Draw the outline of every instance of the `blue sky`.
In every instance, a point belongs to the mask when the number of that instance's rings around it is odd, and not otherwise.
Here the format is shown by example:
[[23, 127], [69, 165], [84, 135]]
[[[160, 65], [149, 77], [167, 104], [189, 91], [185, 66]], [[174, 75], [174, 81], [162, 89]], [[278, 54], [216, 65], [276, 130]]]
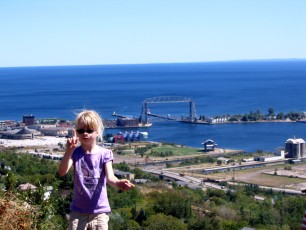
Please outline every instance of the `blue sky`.
[[166, 63], [177, 62], [197, 62], [260, 59], [306, 58], [306, 0], [300, 0], [174, 0], [37, 0], [0, 0], [0, 67], [19, 66], [89, 65], [102, 64]]

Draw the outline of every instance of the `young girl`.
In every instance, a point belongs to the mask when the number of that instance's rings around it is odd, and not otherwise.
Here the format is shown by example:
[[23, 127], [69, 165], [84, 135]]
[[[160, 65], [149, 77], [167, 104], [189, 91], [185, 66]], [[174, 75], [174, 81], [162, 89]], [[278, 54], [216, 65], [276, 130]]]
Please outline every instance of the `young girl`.
[[108, 229], [108, 215], [111, 211], [107, 195], [106, 182], [111, 185], [120, 189], [126, 191], [134, 187], [129, 180], [124, 179], [120, 180], [115, 176], [112, 167], [113, 155], [112, 151], [101, 147], [96, 144], [97, 137], [102, 138], [103, 128], [102, 120], [97, 112], [90, 110], [85, 110], [76, 116], [74, 134], [72, 138], [68, 138], [66, 146], [66, 150], [58, 170], [59, 175], [63, 176], [67, 174], [72, 165], [74, 169], [74, 189], [72, 202], [70, 208], [71, 210], [69, 224], [69, 229], [73, 230], [80, 229]]

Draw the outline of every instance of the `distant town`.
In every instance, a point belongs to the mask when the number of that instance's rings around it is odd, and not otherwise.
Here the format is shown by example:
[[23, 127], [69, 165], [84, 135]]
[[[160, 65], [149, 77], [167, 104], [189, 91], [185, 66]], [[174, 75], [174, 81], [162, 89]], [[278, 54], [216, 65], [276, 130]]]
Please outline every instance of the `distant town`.
[[[73, 130], [74, 126], [73, 121], [64, 120], [62, 119], [52, 118], [36, 119], [34, 115], [24, 115], [21, 122], [9, 120], [0, 122], [0, 139], [19, 140], [28, 140], [40, 137], [60, 137], [65, 138], [73, 135]], [[261, 156], [255, 159], [244, 159], [245, 162], [256, 160], [254, 161], [266, 162], [277, 161], [286, 159], [290, 159], [295, 163], [306, 157], [306, 145], [304, 140], [300, 138], [296, 138], [292, 139], [288, 139], [284, 147], [278, 148], [275, 152], [275, 156]], [[148, 133], [139, 131], [134, 132], [132, 131], [126, 131], [115, 134], [108, 134], [104, 136], [104, 140], [99, 140], [108, 143], [121, 143], [139, 141], [144, 141], [148, 139]], [[117, 116], [117, 119], [111, 120], [103, 120], [104, 124], [106, 128], [113, 128], [118, 127], [122, 128], [127, 127], [138, 127], [138, 120], [134, 118], [129, 118], [121, 116]], [[204, 151], [213, 151], [217, 145], [213, 140], [208, 139], [202, 143]], [[297, 115], [293, 116], [300, 119], [298, 121], [304, 122], [304, 118], [300, 113], [298, 117]], [[277, 120], [277, 117], [272, 117], [271, 120]], [[291, 120], [288, 116], [286, 121]]]
[[[37, 118], [33, 115], [24, 115], [22, 121], [6, 120], [0, 121], [0, 138], [5, 139], [32, 139], [38, 136], [69, 137], [73, 135], [74, 121], [57, 118]], [[304, 112], [275, 113], [273, 108], [269, 108], [267, 114], [263, 114], [258, 110], [255, 112], [251, 111], [249, 114], [231, 115], [227, 115], [208, 117], [201, 115], [197, 118], [193, 116], [191, 117], [184, 117], [176, 118], [170, 115], [164, 116], [153, 114], [147, 108], [146, 111], [145, 116], [151, 116], [163, 119], [173, 120], [181, 122], [187, 122], [197, 124], [229, 124], [263, 122], [306, 122], [306, 113]], [[114, 112], [111, 114], [117, 118], [113, 119], [103, 119], [104, 129], [114, 129], [135, 128], [148, 127], [152, 125], [148, 119], [123, 116]], [[111, 134], [106, 134], [104, 141], [116, 143], [122, 143], [125, 141], [140, 141], [148, 138], [148, 132], [135, 131], [137, 132], [129, 131], [131, 132], [124, 131], [115, 135]]]
[[[36, 137], [44, 136], [59, 137], [68, 137], [73, 135], [74, 123], [75, 122], [67, 120], [56, 118], [50, 118], [36, 119], [34, 115], [24, 115], [21, 122], [10, 120], [0, 121], [0, 138], [4, 139], [23, 140], [28, 139], [32, 139]], [[119, 132], [118, 135], [113, 136], [108, 134], [106, 137], [108, 141], [117, 143], [118, 142], [123, 142], [127, 140], [132, 141], [138, 141], [147, 139], [149, 133], [136, 131], [137, 132]], [[137, 119], [117, 117], [117, 119], [111, 120], [103, 120], [104, 128], [124, 128], [139, 127]]]

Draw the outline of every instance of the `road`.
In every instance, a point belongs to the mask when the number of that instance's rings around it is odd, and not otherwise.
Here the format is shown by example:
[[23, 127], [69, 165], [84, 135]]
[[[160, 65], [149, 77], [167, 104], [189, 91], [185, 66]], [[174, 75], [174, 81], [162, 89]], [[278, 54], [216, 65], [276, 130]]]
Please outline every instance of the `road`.
[[[282, 192], [293, 195], [302, 195], [304, 194], [300, 191], [295, 190], [291, 189], [279, 188], [276, 187], [262, 186], [259, 185], [258, 187], [261, 189], [267, 190], [271, 190], [275, 192]], [[230, 182], [226, 182], [231, 185], [236, 185], [241, 186], [246, 185], [242, 183]]]
[[190, 176], [186, 176], [179, 173], [176, 173], [165, 170], [149, 169], [145, 169], [144, 167], [143, 171], [153, 174], [158, 175], [162, 175], [167, 178], [177, 181], [180, 181], [186, 183], [187, 186], [191, 188], [205, 188], [209, 187], [211, 188], [224, 190], [223, 186], [218, 185], [213, 183], [207, 182], [204, 183], [203, 180], [195, 177]]

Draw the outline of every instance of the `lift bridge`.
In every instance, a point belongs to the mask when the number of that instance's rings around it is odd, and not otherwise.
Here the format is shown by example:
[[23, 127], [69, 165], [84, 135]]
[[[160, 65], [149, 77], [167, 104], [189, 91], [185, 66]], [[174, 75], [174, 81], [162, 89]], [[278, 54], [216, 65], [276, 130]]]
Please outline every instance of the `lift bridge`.
[[[148, 116], [152, 116], [156, 117], [163, 118], [170, 120], [174, 120], [183, 122], [187, 122], [191, 123], [195, 122], [196, 118], [195, 104], [192, 99], [188, 97], [176, 96], [158, 96], [160, 97], [156, 97], [145, 99], [142, 106], [141, 114], [140, 118], [140, 122], [144, 124], [148, 123]], [[167, 116], [164, 116], [155, 114], [151, 114], [149, 111], [148, 105], [151, 104], [158, 104], [161, 103], [188, 103], [189, 105], [189, 117], [183, 119], [183, 118], [177, 119], [179, 118], [171, 118]]]

